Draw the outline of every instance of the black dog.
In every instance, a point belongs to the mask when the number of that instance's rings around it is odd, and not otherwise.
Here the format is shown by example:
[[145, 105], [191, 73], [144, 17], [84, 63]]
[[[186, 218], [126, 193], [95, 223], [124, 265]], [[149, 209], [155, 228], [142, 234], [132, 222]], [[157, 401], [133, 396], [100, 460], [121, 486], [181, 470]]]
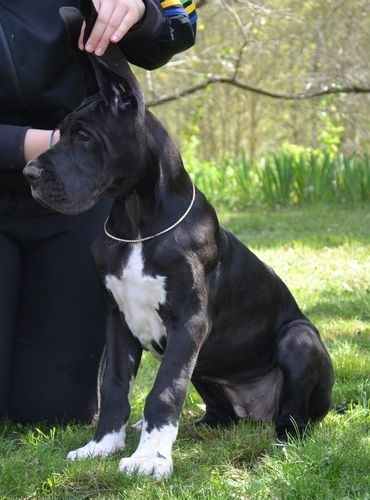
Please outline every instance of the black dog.
[[[140, 444], [132, 457], [121, 459], [120, 470], [130, 473], [137, 471], [160, 479], [172, 472], [171, 448], [177, 436], [180, 413], [191, 380], [206, 404], [206, 411], [202, 422], [213, 426], [233, 422], [241, 418], [274, 423], [279, 439], [323, 417], [329, 410], [333, 377], [332, 364], [316, 329], [300, 310], [291, 294], [280, 278], [230, 233], [220, 228], [214, 209], [194, 186], [184, 168], [178, 151], [162, 125], [145, 109], [142, 92], [118, 48], [111, 46], [104, 58], [90, 56], [100, 90], [88, 99], [60, 125], [61, 139], [56, 146], [28, 164], [24, 172], [31, 185], [34, 198], [49, 207], [64, 214], [75, 214], [87, 210], [105, 193], [114, 198], [113, 208], [104, 228], [93, 246], [93, 254], [98, 272], [105, 287], [109, 312], [106, 333], [106, 366], [102, 383], [100, 416], [94, 440], [69, 454], [71, 459], [110, 454], [124, 448], [126, 426], [130, 411], [129, 396], [144, 348], [162, 360], [152, 389], [146, 400]], [[64, 11], [72, 31], [79, 32], [80, 18], [76, 11]], [[90, 6], [84, 16], [91, 22]]]

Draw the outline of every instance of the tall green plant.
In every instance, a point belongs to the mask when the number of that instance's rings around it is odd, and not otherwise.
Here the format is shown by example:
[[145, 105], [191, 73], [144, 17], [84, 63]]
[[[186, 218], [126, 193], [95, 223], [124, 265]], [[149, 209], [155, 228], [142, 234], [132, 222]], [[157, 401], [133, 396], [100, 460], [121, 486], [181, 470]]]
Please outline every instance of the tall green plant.
[[363, 161], [355, 158], [347, 158], [342, 155], [340, 155], [337, 160], [339, 183], [339, 191], [342, 198], [346, 201], [356, 203], [370, 199], [370, 163], [369, 158], [365, 158]]
[[370, 158], [369, 156], [365, 156], [363, 160], [363, 166], [364, 172], [362, 182], [362, 199], [365, 201], [370, 201]]
[[306, 154], [301, 153], [294, 165], [295, 175], [294, 190], [295, 194], [295, 198], [298, 203], [312, 202], [320, 203], [328, 201], [334, 198], [336, 174], [335, 163], [332, 159], [330, 154], [326, 153], [319, 153], [314, 150]]
[[237, 158], [224, 158], [217, 163], [199, 161], [194, 153], [196, 145], [190, 142], [184, 156], [186, 166], [198, 186], [212, 202], [229, 210], [237, 210], [261, 203], [273, 206], [285, 206], [293, 204], [306, 204], [325, 203], [333, 201], [357, 203], [370, 200], [370, 159], [347, 158], [343, 156], [334, 157], [331, 153], [311, 149], [280, 153], [263, 158], [253, 166], [245, 153]]
[[253, 169], [253, 166], [248, 155], [244, 151], [234, 162], [230, 162], [229, 164], [233, 171], [233, 172], [237, 186], [237, 191], [239, 200], [239, 204], [242, 207], [246, 207], [256, 201], [257, 195], [256, 185], [257, 183], [257, 177]]
[[261, 162], [257, 171], [264, 201], [270, 205], [280, 205], [287, 206], [291, 200], [292, 188], [294, 177], [294, 162], [292, 157], [284, 154], [267, 157], [266, 160]]

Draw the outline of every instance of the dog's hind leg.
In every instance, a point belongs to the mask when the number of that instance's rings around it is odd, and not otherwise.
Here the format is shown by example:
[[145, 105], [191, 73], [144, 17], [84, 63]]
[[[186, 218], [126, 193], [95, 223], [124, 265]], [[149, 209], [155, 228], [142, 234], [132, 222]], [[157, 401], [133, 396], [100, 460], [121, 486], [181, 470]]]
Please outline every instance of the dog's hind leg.
[[211, 427], [222, 426], [226, 426], [238, 421], [239, 420], [230, 402], [227, 398], [223, 389], [219, 384], [192, 378], [192, 382], [195, 388], [202, 398], [206, 406], [206, 411], [203, 417], [197, 424], [203, 424]]
[[275, 423], [278, 439], [287, 440], [287, 434], [298, 435], [305, 431], [310, 423], [324, 416], [328, 412], [331, 402], [331, 391], [333, 383], [333, 371], [330, 359], [321, 341], [318, 333], [309, 321], [304, 320], [293, 322], [287, 325], [282, 332], [278, 344], [278, 363], [283, 375], [283, 385], [278, 416]]

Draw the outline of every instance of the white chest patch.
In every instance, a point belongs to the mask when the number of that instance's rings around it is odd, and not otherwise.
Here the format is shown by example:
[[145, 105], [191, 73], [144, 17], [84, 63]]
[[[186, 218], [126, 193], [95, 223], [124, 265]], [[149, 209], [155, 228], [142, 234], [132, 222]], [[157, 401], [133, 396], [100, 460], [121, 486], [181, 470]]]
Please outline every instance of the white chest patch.
[[142, 254], [142, 244], [135, 244], [126, 265], [123, 269], [120, 277], [113, 275], [107, 275], [105, 279], [106, 288], [111, 292], [121, 312], [124, 314], [126, 322], [132, 333], [140, 342], [143, 347], [156, 354], [151, 342], [154, 340], [159, 345], [162, 337], [166, 335], [165, 327], [158, 313], [158, 307], [166, 301], [165, 280], [167, 279], [163, 276], [150, 276], [143, 273], [144, 264]]

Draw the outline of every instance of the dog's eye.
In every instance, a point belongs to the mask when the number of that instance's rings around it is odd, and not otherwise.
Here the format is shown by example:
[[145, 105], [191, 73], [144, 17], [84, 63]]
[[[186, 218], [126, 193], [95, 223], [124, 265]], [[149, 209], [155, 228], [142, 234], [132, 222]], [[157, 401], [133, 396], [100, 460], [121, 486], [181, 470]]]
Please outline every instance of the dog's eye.
[[93, 139], [87, 132], [83, 130], [79, 130], [77, 133], [78, 138], [81, 142], [86, 143], [91, 142]]

